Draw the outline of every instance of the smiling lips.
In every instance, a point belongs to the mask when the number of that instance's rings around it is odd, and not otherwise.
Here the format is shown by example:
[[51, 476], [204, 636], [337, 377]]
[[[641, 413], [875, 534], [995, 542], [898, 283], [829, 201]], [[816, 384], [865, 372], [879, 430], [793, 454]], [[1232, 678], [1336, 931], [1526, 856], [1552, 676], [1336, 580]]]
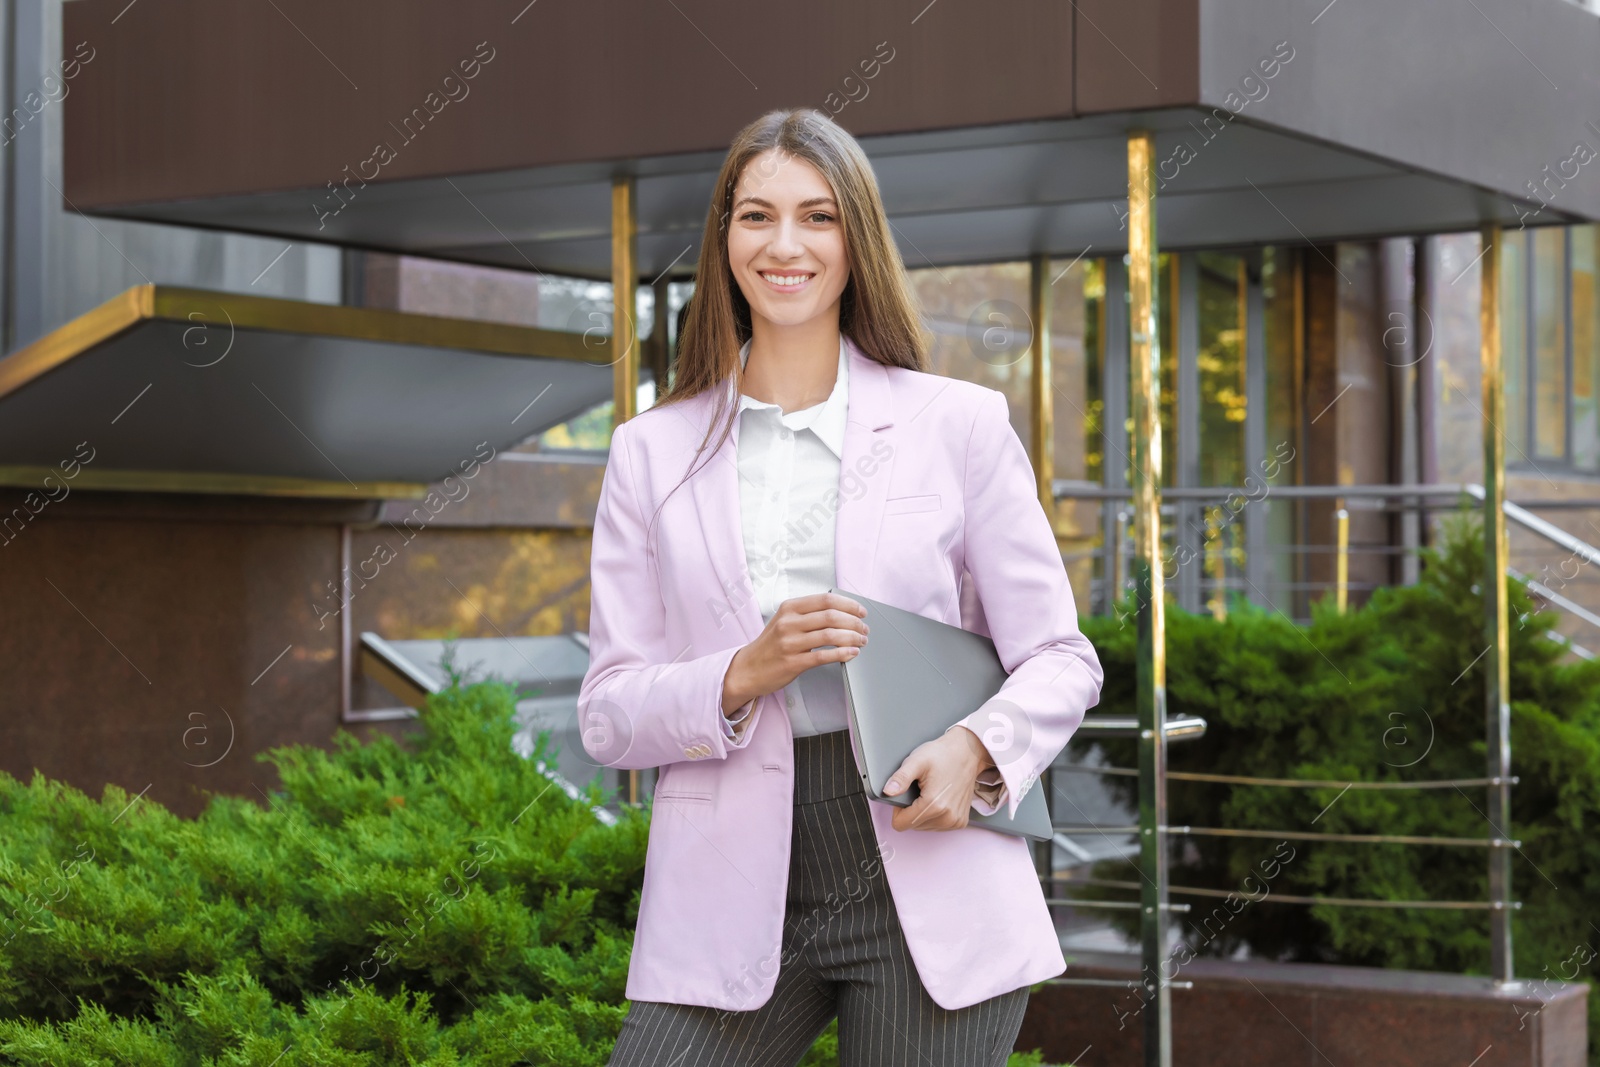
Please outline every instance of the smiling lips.
[[802, 288], [814, 275], [810, 273], [796, 273], [758, 272], [763, 279], [776, 288], [790, 291]]

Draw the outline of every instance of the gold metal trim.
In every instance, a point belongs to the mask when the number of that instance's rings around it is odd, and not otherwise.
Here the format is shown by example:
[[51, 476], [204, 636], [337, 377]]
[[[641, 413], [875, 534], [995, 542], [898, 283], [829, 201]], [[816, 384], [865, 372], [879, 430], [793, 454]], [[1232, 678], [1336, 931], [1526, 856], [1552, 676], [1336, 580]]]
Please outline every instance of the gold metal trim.
[[[1488, 777], [1496, 782], [1488, 787], [1487, 818], [1496, 835], [1510, 838], [1510, 761], [1509, 644], [1506, 569], [1509, 557], [1505, 508], [1505, 406], [1500, 295], [1503, 258], [1503, 232], [1497, 224], [1482, 229], [1480, 316], [1482, 431], [1484, 462], [1484, 515], [1485, 565], [1484, 580], [1485, 636], [1492, 654], [1485, 664], [1486, 746]], [[1514, 981], [1512, 933], [1507, 903], [1511, 898], [1511, 867], [1508, 849], [1491, 850], [1488, 863], [1490, 922], [1491, 975], [1498, 982]]]
[[83, 352], [116, 336], [140, 321], [151, 318], [155, 286], [142, 285], [131, 288], [0, 360], [0, 398], [5, 396]]
[[1335, 512], [1336, 540], [1336, 560], [1335, 601], [1338, 614], [1346, 614], [1348, 607], [1349, 573], [1349, 512], [1340, 499]]
[[1051, 300], [1050, 259], [1043, 255], [1034, 255], [1030, 265], [1030, 313], [1032, 324], [1031, 364], [1032, 378], [1030, 402], [1032, 448], [1036, 477], [1036, 491], [1054, 530], [1058, 528], [1058, 508], [1053, 489], [1054, 473], [1054, 456], [1053, 375], [1051, 341]]
[[1128, 136], [1130, 346], [1134, 481], [1133, 506], [1137, 568], [1148, 568], [1148, 602], [1140, 605], [1151, 612], [1152, 631], [1151, 679], [1158, 692], [1165, 687], [1163, 584], [1160, 506], [1162, 446], [1160, 416], [1160, 350], [1155, 288], [1157, 265], [1153, 134], [1135, 130]]
[[1170, 951], [1169, 934], [1164, 586], [1160, 511], [1162, 444], [1160, 413], [1160, 339], [1158, 323], [1155, 145], [1151, 131], [1131, 130], [1127, 138], [1129, 261], [1128, 273], [1134, 486], [1133, 498], [1136, 551], [1134, 570], [1137, 609], [1136, 704], [1138, 723], [1138, 779], [1139, 865], [1142, 876], [1140, 937], [1144, 979], [1143, 1062], [1147, 1067], [1172, 1067], [1172, 1016], [1170, 984], [1161, 973], [1162, 961]]
[[[640, 353], [640, 343], [634, 317], [637, 301], [637, 192], [635, 178], [629, 174], [614, 177], [612, 188], [612, 250], [613, 326], [610, 348], [614, 384], [613, 428], [632, 418], [637, 412]], [[641, 800], [641, 781], [638, 769], [629, 769], [626, 781], [627, 803], [637, 806]], [[657, 306], [656, 313], [658, 320], [667, 313], [665, 306]], [[659, 391], [665, 384], [658, 382]]]
[[[613, 328], [609, 350], [614, 380], [614, 408], [613, 425], [618, 425], [636, 415], [639, 378], [640, 344], [634, 316], [637, 304], [637, 197], [635, 180], [630, 174], [614, 178], [612, 189], [612, 246]], [[657, 311], [658, 316], [665, 314], [665, 307]]]
[[208, 326], [232, 324], [239, 328], [461, 350], [491, 354], [569, 360], [603, 367], [608, 349], [603, 338], [587, 334], [476, 320], [397, 311], [157, 285], [152, 287], [153, 319], [199, 322], [193, 315], [218, 306], [226, 312], [222, 321], [210, 320]]
[[0, 486], [45, 490], [45, 479], [53, 477], [57, 483], [69, 483], [74, 488], [104, 490], [230, 494], [258, 496], [311, 497], [357, 499], [419, 499], [427, 496], [429, 484], [402, 482], [337, 482], [266, 475], [247, 475], [223, 473], [120, 470], [98, 470], [84, 466], [68, 481], [57, 468], [45, 466], [0, 466]]
[[201, 326], [302, 334], [532, 358], [559, 359], [604, 366], [609, 359], [609, 338], [499, 323], [163, 285], [143, 284], [129, 289], [0, 360], [0, 398], [7, 395], [88, 350], [145, 321], [186, 322]]

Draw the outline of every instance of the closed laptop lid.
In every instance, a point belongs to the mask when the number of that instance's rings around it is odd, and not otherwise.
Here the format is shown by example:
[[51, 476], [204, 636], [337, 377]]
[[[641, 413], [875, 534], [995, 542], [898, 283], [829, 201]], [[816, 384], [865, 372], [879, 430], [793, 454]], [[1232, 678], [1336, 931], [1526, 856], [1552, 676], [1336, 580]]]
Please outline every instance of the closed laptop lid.
[[[941, 736], [949, 727], [975, 711], [998, 692], [1008, 677], [990, 638], [844, 590], [833, 590], [864, 605], [872, 635], [859, 654], [844, 663], [847, 707], [850, 714], [857, 761], [869, 797], [898, 806], [909, 806], [917, 797], [917, 786], [893, 798], [882, 795], [888, 779], [918, 745]], [[969, 824], [1048, 841], [1054, 837], [1044, 791], [1031, 788], [1024, 796], [1014, 819], [1007, 816], [1004, 805], [993, 815], [970, 814]]]

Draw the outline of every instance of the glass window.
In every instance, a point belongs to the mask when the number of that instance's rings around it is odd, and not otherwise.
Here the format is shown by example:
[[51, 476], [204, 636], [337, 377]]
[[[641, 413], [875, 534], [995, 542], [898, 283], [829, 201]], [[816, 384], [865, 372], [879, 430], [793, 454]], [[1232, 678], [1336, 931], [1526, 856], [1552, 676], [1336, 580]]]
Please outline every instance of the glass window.
[[1053, 281], [1051, 288], [1052, 354], [1053, 465], [1055, 478], [1086, 481], [1086, 434], [1088, 420], [1088, 380], [1091, 349], [1086, 346], [1085, 330], [1086, 314], [1085, 287], [1094, 262], [1081, 258], [1075, 263], [1070, 260], [1053, 261], [1049, 267]]
[[1570, 231], [1572, 368], [1572, 460], [1577, 469], [1600, 473], [1600, 414], [1595, 395], [1596, 381], [1600, 374], [1600, 300], [1597, 291], [1597, 261], [1600, 257], [1600, 226], [1575, 227]]
[[[1084, 289], [1094, 261], [1085, 257], [1053, 261], [1050, 266], [1052, 342], [1053, 475], [1057, 480], [1087, 481], [1085, 448], [1088, 417], [1088, 378], [1094, 350], [1085, 346], [1086, 311]], [[1075, 601], [1081, 614], [1091, 612], [1097, 550], [1101, 537], [1099, 501], [1067, 498], [1058, 501], [1054, 519]]]
[[1294, 250], [1282, 247], [1269, 247], [1263, 252], [1262, 273], [1264, 346], [1267, 364], [1266, 431], [1266, 459], [1272, 463], [1265, 473], [1272, 475], [1273, 484], [1294, 484], [1299, 398], [1296, 387], [1301, 372], [1297, 337], [1299, 309]]
[[1551, 227], [1533, 230], [1533, 341], [1535, 420], [1534, 448], [1536, 457], [1564, 460], [1566, 456], [1568, 384], [1566, 358], [1566, 229]]
[[1084, 317], [1084, 349], [1087, 354], [1085, 373], [1085, 410], [1083, 424], [1084, 450], [1084, 479], [1092, 483], [1104, 484], [1104, 460], [1105, 442], [1103, 434], [1104, 404], [1103, 376], [1105, 321], [1105, 265], [1102, 259], [1087, 261], [1083, 283]]
[[1201, 484], [1209, 486], [1240, 486], [1244, 476], [1244, 427], [1246, 399], [1243, 356], [1244, 268], [1243, 258], [1235, 254], [1198, 252], [1200, 419], [1200, 454]]
[[1502, 428], [1506, 441], [1508, 463], [1526, 462], [1526, 455], [1522, 444], [1527, 441], [1528, 394], [1526, 387], [1528, 368], [1526, 349], [1527, 329], [1527, 279], [1524, 235], [1507, 235], [1503, 242], [1500, 287], [1503, 386], [1506, 423]]
[[[1299, 334], [1300, 306], [1296, 250], [1280, 247], [1265, 248], [1262, 259], [1263, 336], [1266, 365], [1265, 454], [1251, 474], [1273, 485], [1294, 485], [1305, 461], [1299, 452], [1300, 399], [1297, 387], [1301, 373]], [[1266, 529], [1266, 570], [1270, 600], [1297, 615], [1304, 611], [1296, 591], [1300, 561], [1293, 548], [1298, 542], [1297, 508], [1294, 502], [1269, 495], [1253, 506], [1263, 507]]]
[[1031, 442], [1031, 408], [1029, 392], [1032, 375], [1030, 352], [1032, 329], [1028, 311], [1031, 268], [1027, 261], [958, 267], [924, 268], [908, 272], [932, 339], [928, 363], [933, 373], [981, 384], [1007, 394], [1013, 426], [1024, 443]]
[[[611, 283], [551, 275], [539, 277], [538, 325], [545, 328], [585, 334], [602, 340], [596, 351], [596, 362], [609, 363], [611, 358], [608, 348], [613, 312]], [[606, 399], [579, 415], [538, 435], [519, 448], [519, 452], [575, 449], [605, 451], [608, 447], [614, 418], [614, 400]], [[641, 338], [647, 338], [654, 328], [655, 294], [649, 286], [640, 286], [636, 293], [636, 324]], [[652, 406], [657, 395], [654, 382], [641, 373], [636, 409], [642, 411]]]
[[[1159, 415], [1162, 438], [1161, 487], [1170, 487], [1176, 484], [1177, 468], [1177, 328], [1177, 304], [1179, 256], [1159, 252], [1158, 259], [1156, 306], [1159, 353]], [[1130, 440], [1133, 430], [1131, 419], [1129, 428]]]

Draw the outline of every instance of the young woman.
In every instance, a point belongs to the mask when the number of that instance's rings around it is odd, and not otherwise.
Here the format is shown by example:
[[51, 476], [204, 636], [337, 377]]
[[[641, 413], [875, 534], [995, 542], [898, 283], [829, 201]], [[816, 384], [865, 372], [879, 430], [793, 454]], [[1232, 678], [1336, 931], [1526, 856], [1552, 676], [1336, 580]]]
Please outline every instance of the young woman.
[[[1099, 698], [1101, 665], [1081, 631], [1064, 566], [1003, 393], [926, 372], [926, 341], [869, 163], [855, 140], [820, 112], [806, 109], [765, 114], [734, 139], [713, 194], [672, 389], [654, 406], [615, 429], [593, 532], [590, 664], [578, 700], [586, 750], [604, 766], [659, 769], [627, 996], [632, 1001], [611, 1065], [794, 1065], [837, 1015], [842, 1064], [1003, 1065], [1017, 1034], [1031, 985], [1066, 969], [1026, 840], [968, 824], [969, 813], [1014, 809]], [[867, 800], [854, 764], [842, 694], [842, 665], [869, 641], [872, 620], [860, 602], [835, 587], [991, 636], [1010, 675], [999, 695], [908, 757], [890, 787], [919, 783], [919, 797], [906, 809]]]

